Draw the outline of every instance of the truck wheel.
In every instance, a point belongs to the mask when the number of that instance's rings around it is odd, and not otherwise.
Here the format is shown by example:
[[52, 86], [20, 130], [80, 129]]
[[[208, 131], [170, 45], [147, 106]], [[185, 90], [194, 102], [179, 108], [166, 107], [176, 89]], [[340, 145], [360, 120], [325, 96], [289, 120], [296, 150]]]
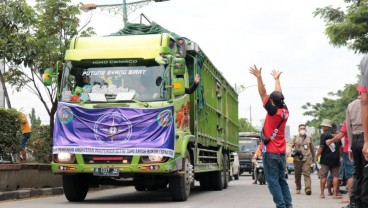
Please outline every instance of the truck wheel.
[[146, 186], [140, 183], [135, 183], [135, 186], [134, 184], [136, 191], [146, 191]]
[[211, 172], [211, 182], [214, 190], [219, 191], [221, 191], [223, 189], [224, 185], [224, 179], [225, 177], [223, 176], [224, 172], [222, 171], [214, 171], [216, 172]]
[[82, 177], [82, 175], [62, 175], [64, 194], [68, 201], [73, 202], [79, 202], [84, 200], [88, 192], [89, 188], [88, 182], [86, 181], [85, 177]]
[[223, 189], [227, 189], [228, 187], [228, 186], [230, 175], [228, 160], [228, 156], [227, 154], [223, 154], [223, 169], [224, 175], [223, 173], [224, 178]]
[[211, 190], [212, 186], [211, 188], [211, 183], [210, 179], [211, 177], [211, 173], [201, 173], [199, 177], [200, 187], [202, 190], [206, 191]]
[[147, 186], [147, 190], [150, 191], [165, 190], [167, 188], [167, 184], [169, 183], [165, 182], [167, 183], [158, 183], [154, 185], [151, 185]]
[[[229, 172], [227, 168], [227, 159], [226, 154], [223, 154], [222, 160], [223, 162], [223, 169], [218, 171], [216, 171], [211, 173], [211, 182], [214, 190], [219, 191], [220, 191], [226, 187], [227, 189], [228, 183], [228, 172]], [[226, 186], [225, 184], [226, 182]]]
[[238, 173], [234, 175], [234, 179], [237, 180], [239, 180], [239, 170]]
[[178, 176], [173, 176], [169, 178], [169, 191], [171, 194], [173, 200], [176, 201], [186, 201], [190, 193], [191, 185], [193, 178], [193, 167], [190, 162], [190, 158], [189, 153], [187, 153], [184, 164], [184, 171], [183, 169], [184, 174], [176, 175]]

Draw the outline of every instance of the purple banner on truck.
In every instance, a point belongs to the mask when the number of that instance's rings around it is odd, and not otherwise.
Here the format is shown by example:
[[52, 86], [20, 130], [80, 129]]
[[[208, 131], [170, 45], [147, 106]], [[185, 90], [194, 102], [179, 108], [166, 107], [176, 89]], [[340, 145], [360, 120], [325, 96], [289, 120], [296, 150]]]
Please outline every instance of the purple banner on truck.
[[55, 118], [55, 124], [53, 138], [53, 153], [66, 152], [80, 154], [117, 155], [159, 155], [173, 157], [174, 155], [175, 136], [173, 112], [174, 110], [173, 106], [158, 108], [138, 108], [116, 107], [96, 108], [94, 109], [84, 108], [77, 105], [59, 102]]

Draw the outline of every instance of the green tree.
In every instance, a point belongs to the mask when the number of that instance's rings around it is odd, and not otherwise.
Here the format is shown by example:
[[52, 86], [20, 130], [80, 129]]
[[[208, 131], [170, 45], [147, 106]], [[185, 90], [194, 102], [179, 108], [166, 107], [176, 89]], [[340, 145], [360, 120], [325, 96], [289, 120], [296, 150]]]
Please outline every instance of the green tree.
[[258, 132], [248, 121], [246, 118], [239, 118], [239, 132]]
[[[7, 61], [8, 70], [4, 75], [6, 81], [18, 91], [25, 89], [37, 95], [47, 112], [50, 118], [50, 135], [52, 135], [54, 120], [53, 118], [57, 107], [57, 88], [54, 83], [51, 87], [47, 87], [42, 84], [42, 74], [46, 68], [53, 68], [59, 61], [63, 61], [66, 50], [72, 37], [78, 34], [77, 28], [79, 24], [78, 16], [80, 13], [78, 6], [69, 4], [71, 0], [36, 0], [36, 5], [34, 8], [29, 5], [23, 0], [6, 0], [4, 4], [0, 4], [0, 53], [4, 55]], [[93, 35], [94, 33], [91, 28], [87, 28], [83, 35]], [[57, 64], [60, 68], [63, 66]]]
[[368, 2], [360, 0], [344, 0], [344, 2], [348, 4], [346, 11], [342, 10], [340, 7], [336, 8], [329, 6], [322, 8], [317, 8], [314, 13], [314, 16], [319, 16], [324, 19], [326, 23], [326, 27], [325, 32], [329, 39], [331, 44], [337, 47], [344, 46], [358, 53], [364, 53], [368, 52], [368, 29], [367, 25], [368, 21]]
[[312, 117], [312, 119], [307, 121], [307, 126], [312, 126], [318, 129], [323, 119], [329, 119], [337, 123], [337, 124], [341, 123], [345, 120], [345, 116], [347, 105], [352, 101], [356, 99], [358, 95], [357, 89], [357, 84], [347, 84], [343, 90], [339, 90], [335, 93], [332, 92], [328, 93], [329, 96], [336, 97], [336, 99], [328, 98], [324, 97], [322, 103], [311, 104], [309, 102], [302, 106], [302, 108], [304, 111], [303, 115]]
[[32, 127], [33, 131], [41, 126], [41, 121], [40, 117], [37, 117], [35, 111], [35, 110], [33, 107], [30, 115], [29, 115], [31, 127]]

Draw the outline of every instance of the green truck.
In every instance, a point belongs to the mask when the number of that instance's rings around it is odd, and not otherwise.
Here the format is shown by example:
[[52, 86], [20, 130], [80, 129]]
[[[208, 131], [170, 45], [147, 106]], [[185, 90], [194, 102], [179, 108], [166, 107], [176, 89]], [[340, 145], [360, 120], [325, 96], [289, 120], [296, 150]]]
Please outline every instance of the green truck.
[[[63, 70], [51, 69], [44, 71], [44, 82], [47, 86], [57, 81], [58, 91], [58, 106], [55, 116], [55, 124], [53, 136], [53, 151], [52, 172], [62, 175], [64, 193], [67, 199], [72, 202], [84, 200], [89, 189], [101, 185], [134, 186], [137, 191], [158, 190], [169, 190], [174, 201], [186, 201], [194, 184], [194, 180], [198, 180], [203, 190], [221, 190], [227, 188], [230, 175], [231, 153], [236, 152], [238, 148], [238, 94], [215, 67], [195, 42], [180, 37], [156, 25], [149, 26], [133, 24], [132, 29], [139, 27], [154, 29], [155, 32], [132, 32], [128, 25], [124, 28], [128, 33], [99, 37], [76, 37], [71, 40], [70, 47], [66, 52]], [[201, 78], [197, 86], [192, 86], [197, 73]], [[190, 94], [190, 89], [195, 90]]]

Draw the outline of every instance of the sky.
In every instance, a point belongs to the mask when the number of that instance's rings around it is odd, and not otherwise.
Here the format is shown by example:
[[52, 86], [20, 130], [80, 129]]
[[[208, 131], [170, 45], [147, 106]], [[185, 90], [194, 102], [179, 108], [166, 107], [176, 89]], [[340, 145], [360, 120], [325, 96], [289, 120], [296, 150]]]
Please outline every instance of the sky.
[[[291, 114], [287, 123], [290, 127], [292, 135], [297, 133], [298, 125], [312, 118], [304, 116], [301, 106], [309, 102], [313, 104], [323, 102], [322, 97], [328, 97], [327, 93], [343, 89], [345, 85], [357, 82], [358, 66], [363, 55], [343, 47], [339, 48], [331, 46], [324, 32], [325, 26], [324, 20], [313, 16], [314, 9], [331, 5], [335, 7], [345, 7], [343, 0], [268, 0], [264, 1], [250, 0], [171, 0], [159, 3], [152, 2], [130, 13], [128, 17], [129, 21], [138, 23], [140, 13], [144, 14], [151, 20], [159, 24], [167, 29], [190, 39], [198, 44], [211, 61], [224, 76], [233, 87], [243, 85], [247, 88], [239, 94], [239, 117], [251, 120], [253, 126], [260, 126], [266, 114], [257, 90], [255, 77], [249, 73], [249, 68], [254, 65], [262, 68], [263, 79], [268, 94], [274, 90], [274, 80], [270, 74], [273, 69], [283, 71], [280, 80], [286, 103]], [[122, 15], [110, 13], [98, 9], [88, 12], [82, 12], [80, 25], [84, 25], [91, 16], [88, 26], [95, 28], [97, 35], [106, 35], [117, 31], [123, 27]], [[45, 110], [36, 96], [26, 92], [16, 93], [10, 91], [10, 97], [13, 107], [21, 109], [26, 113], [30, 113], [32, 108], [35, 108], [43, 123], [47, 124], [49, 120]], [[72, 0], [73, 4], [83, 3], [108, 4], [122, 3], [122, 0]]]

